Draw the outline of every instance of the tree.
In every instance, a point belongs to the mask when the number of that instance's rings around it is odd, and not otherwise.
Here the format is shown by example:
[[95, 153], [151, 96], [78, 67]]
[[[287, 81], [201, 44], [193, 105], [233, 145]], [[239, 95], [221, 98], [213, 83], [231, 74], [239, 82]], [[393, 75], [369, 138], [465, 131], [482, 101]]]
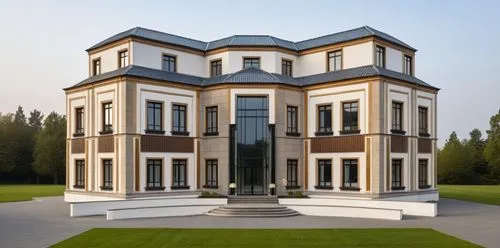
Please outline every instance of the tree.
[[471, 165], [472, 157], [471, 151], [468, 149], [466, 147], [458, 138], [455, 132], [452, 132], [443, 149], [438, 151], [438, 178], [440, 183], [453, 184], [466, 184], [471, 183], [474, 173]]
[[39, 111], [35, 109], [31, 113], [30, 111], [30, 116], [28, 120], [28, 125], [37, 131], [37, 132], [41, 130], [42, 126], [42, 122], [44, 115]]
[[484, 152], [486, 141], [482, 137], [482, 132], [478, 129], [473, 129], [470, 133], [470, 139], [465, 142], [465, 147], [471, 155], [471, 164], [474, 174], [470, 177], [474, 176], [473, 183], [478, 184], [488, 184], [488, 177], [489, 171], [487, 163], [484, 157]]
[[17, 152], [17, 147], [18, 145], [15, 132], [13, 132], [15, 125], [13, 121], [15, 116], [12, 114], [0, 115], [0, 172], [8, 172], [12, 171], [15, 167], [15, 161], [18, 155]]
[[500, 110], [499, 113], [495, 115], [490, 118], [490, 128], [487, 132], [488, 136], [488, 140], [484, 152], [484, 156], [489, 166], [491, 179], [497, 183], [500, 183]]
[[24, 113], [23, 108], [20, 106], [18, 106], [18, 108], [15, 114], [14, 119], [14, 123], [18, 125], [26, 125], [26, 117]]
[[54, 112], [51, 112], [47, 117], [44, 122], [42, 130], [39, 133], [36, 138], [36, 142], [34, 152], [34, 159], [33, 168], [37, 173], [47, 175], [52, 175], [54, 179], [54, 184], [58, 184], [58, 180], [61, 175], [65, 175], [65, 156], [66, 158], [65, 149], [66, 125], [66, 119], [65, 117]]

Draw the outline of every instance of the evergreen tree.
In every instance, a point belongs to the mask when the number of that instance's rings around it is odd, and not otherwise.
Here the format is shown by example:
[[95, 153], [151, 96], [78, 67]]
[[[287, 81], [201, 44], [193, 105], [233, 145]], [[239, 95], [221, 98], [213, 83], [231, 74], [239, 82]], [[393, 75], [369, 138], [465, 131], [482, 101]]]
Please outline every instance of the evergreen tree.
[[0, 116], [0, 173], [4, 172], [8, 172], [12, 171], [15, 167], [15, 161], [18, 155], [17, 152], [17, 148], [18, 144], [17, 143], [16, 134], [14, 131], [15, 124], [14, 123], [14, 114], [4, 114]]
[[29, 126], [36, 130], [37, 132], [41, 130], [42, 126], [43, 123], [42, 123], [44, 115], [39, 111], [35, 109], [31, 113], [30, 111], [30, 116], [28, 120], [28, 122]]
[[473, 129], [470, 133], [470, 139], [465, 142], [466, 148], [471, 155], [471, 164], [474, 174], [475, 175], [471, 175], [471, 182], [478, 184], [488, 184], [488, 176], [489, 172], [487, 163], [484, 157], [484, 152], [486, 141], [482, 137], [482, 132], [478, 129]]
[[451, 184], [466, 184], [471, 183], [473, 176], [474, 173], [471, 164], [472, 159], [472, 155], [470, 151], [458, 138], [455, 132], [452, 132], [443, 149], [438, 151], [438, 179], [440, 183]]
[[490, 118], [490, 128], [487, 132], [488, 136], [488, 140], [484, 152], [484, 156], [488, 164], [491, 179], [496, 183], [500, 183], [500, 110], [499, 113], [495, 115]]

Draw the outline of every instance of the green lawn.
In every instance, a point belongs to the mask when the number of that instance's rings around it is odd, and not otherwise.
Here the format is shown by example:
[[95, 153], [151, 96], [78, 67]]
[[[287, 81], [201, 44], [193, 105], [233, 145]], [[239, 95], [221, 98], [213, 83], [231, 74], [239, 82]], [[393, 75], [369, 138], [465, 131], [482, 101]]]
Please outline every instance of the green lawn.
[[64, 192], [65, 186], [63, 185], [0, 185], [0, 203], [3, 202], [29, 201], [34, 197], [55, 196], [62, 196]]
[[438, 188], [441, 197], [445, 198], [449, 198], [480, 203], [496, 205], [500, 205], [500, 185], [439, 185]]
[[414, 247], [439, 248], [452, 247], [456, 248], [463, 247], [480, 247], [480, 246], [449, 236], [431, 229], [155, 229], [140, 229], [134, 228], [112, 229], [106, 229], [96, 228], [54, 245], [53, 247], [91, 247], [95, 248], [102, 247], [180, 247], [184, 248], [191, 247], [219, 248], [228, 247], [234, 248], [247, 247], [301, 247], [305, 248], [316, 247], [326, 247], [330, 248], [339, 247]]

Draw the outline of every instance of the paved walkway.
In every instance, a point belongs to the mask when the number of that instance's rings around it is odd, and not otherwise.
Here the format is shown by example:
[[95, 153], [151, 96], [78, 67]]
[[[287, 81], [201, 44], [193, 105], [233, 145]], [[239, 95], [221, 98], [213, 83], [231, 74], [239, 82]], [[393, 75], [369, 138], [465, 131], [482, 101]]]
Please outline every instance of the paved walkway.
[[488, 247], [500, 247], [500, 206], [494, 206], [471, 203], [456, 200], [442, 199], [438, 206], [438, 212], [440, 216], [434, 218], [412, 217], [399, 221], [346, 218], [301, 216], [285, 218], [256, 219], [244, 218], [228, 218], [207, 216], [179, 217], [108, 221], [102, 216], [75, 218], [69, 218], [69, 205], [63, 201], [63, 197], [46, 197], [30, 202], [4, 203], [0, 204], [0, 247], [46, 247], [94, 227], [160, 227], [183, 228], [347, 228], [408, 227], [431, 228]]

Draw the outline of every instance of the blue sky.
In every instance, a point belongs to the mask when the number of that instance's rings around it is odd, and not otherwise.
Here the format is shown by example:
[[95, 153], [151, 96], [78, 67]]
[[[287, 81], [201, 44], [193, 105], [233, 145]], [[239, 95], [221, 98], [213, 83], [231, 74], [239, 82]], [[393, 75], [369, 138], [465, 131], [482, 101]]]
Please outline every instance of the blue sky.
[[114, 34], [136, 26], [144, 27], [206, 41], [236, 34], [267, 34], [290, 40], [302, 40], [367, 25], [393, 35], [419, 50], [416, 55], [416, 77], [442, 89], [438, 97], [438, 133], [441, 145], [454, 129], [464, 139], [470, 130], [476, 127], [484, 131], [489, 125], [489, 117], [500, 110], [500, 81], [497, 73], [500, 69], [500, 1], [310, 1], [139, 1], [10, 1], [0, 0], [0, 29], [2, 33], [0, 41], [0, 112], [13, 112], [19, 104], [29, 111], [35, 108], [48, 112], [54, 110], [63, 114], [65, 107], [63, 88], [71, 85], [85, 78], [88, 74], [86, 48]]

